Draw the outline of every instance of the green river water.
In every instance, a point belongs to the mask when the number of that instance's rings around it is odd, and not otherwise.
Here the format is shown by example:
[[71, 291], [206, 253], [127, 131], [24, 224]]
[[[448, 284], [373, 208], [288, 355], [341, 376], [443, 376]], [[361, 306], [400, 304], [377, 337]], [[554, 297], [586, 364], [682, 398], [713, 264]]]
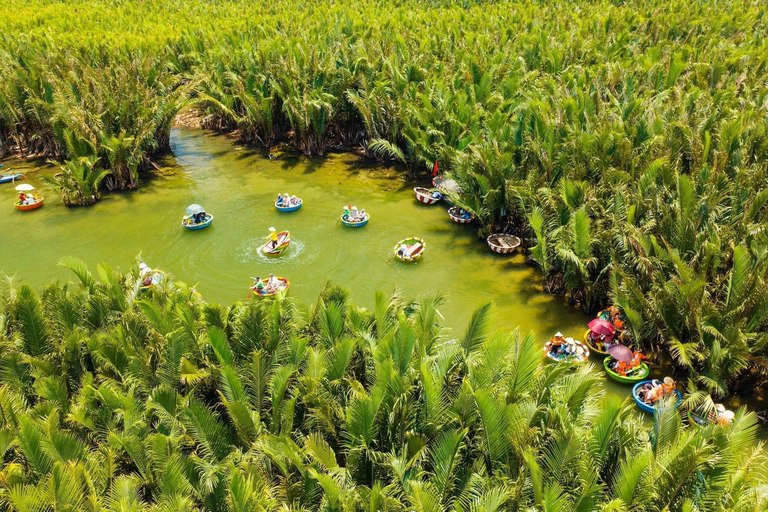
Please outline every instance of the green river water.
[[[83, 259], [91, 268], [103, 261], [127, 271], [139, 252], [151, 267], [165, 270], [176, 279], [195, 285], [206, 300], [227, 304], [247, 298], [250, 276], [265, 276], [271, 272], [291, 279], [290, 296], [313, 302], [328, 279], [350, 289], [355, 303], [371, 307], [375, 290], [399, 290], [406, 299], [443, 291], [450, 300], [440, 308], [446, 326], [460, 336], [473, 310], [489, 300], [496, 302], [498, 327], [536, 331], [542, 341], [557, 331], [582, 339], [589, 318], [559, 298], [541, 293], [540, 274], [518, 254], [510, 257], [495, 254], [477, 236], [476, 227], [454, 224], [448, 217], [445, 204], [426, 206], [416, 201], [403, 172], [386, 169], [349, 154], [331, 154], [320, 159], [287, 155], [271, 161], [265, 152], [240, 146], [225, 137], [198, 130], [173, 128], [171, 154], [158, 161], [162, 170], [144, 179], [138, 191], [108, 194], [91, 208], [65, 208], [57, 194], [42, 182], [41, 175], [53, 175], [55, 168], [42, 162], [5, 161], [6, 168], [27, 174], [26, 183], [34, 184], [47, 199], [41, 210], [20, 213], [11, 207], [17, 194], [11, 184], [0, 185], [0, 205], [5, 205], [0, 228], [0, 272], [37, 287], [55, 279], [72, 280], [71, 272], [56, 264], [64, 254]], [[423, 237], [427, 246], [423, 259], [413, 264], [391, 261], [394, 244], [409, 236]], [[258, 250], [269, 227], [292, 232], [290, 252], [274, 259], [262, 255]], [[211, 228], [190, 232], [179, 225], [186, 205], [199, 202], [215, 217]], [[373, 216], [367, 226], [356, 229], [342, 227], [338, 220], [345, 203], [363, 208]], [[302, 197], [305, 205], [295, 213], [280, 213], [272, 206], [277, 194], [286, 192]], [[630, 388], [606, 379], [607, 391], [629, 397]]]

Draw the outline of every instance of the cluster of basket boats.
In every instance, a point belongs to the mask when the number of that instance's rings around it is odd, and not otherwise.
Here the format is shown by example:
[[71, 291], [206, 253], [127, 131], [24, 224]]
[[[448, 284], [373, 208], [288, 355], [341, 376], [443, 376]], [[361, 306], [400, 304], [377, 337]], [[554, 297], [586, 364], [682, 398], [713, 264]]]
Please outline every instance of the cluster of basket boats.
[[[576, 364], [585, 362], [592, 355], [602, 358], [602, 365], [608, 376], [618, 382], [632, 385], [632, 397], [639, 408], [645, 412], [651, 413], [669, 406], [677, 408], [682, 402], [682, 396], [671, 377], [666, 377], [662, 380], [649, 379], [650, 368], [645, 355], [630, 348], [633, 343], [626, 326], [626, 318], [622, 309], [617, 306], [612, 306], [599, 312], [596, 318], [589, 323], [582, 342], [558, 333], [544, 345], [544, 352], [549, 359], [561, 364]], [[697, 411], [687, 411], [689, 423], [698, 426], [702, 426], [712, 423], [728, 423], [734, 414], [718, 404], [718, 414], [711, 412], [707, 414]]]
[[[449, 197], [450, 193], [460, 196], [461, 190], [455, 180], [437, 174], [433, 179], [433, 188], [417, 187], [413, 189], [416, 199], [426, 205], [434, 205], [443, 200], [449, 204], [448, 215], [452, 221], [461, 224], [469, 224], [476, 220], [474, 215], [458, 206], [451, 204]], [[493, 233], [486, 238], [486, 242], [491, 250], [500, 254], [512, 254], [520, 247], [522, 240], [514, 235], [503, 233]]]
[[[422, 237], [413, 236], [401, 240], [394, 246], [392, 259], [397, 259], [404, 262], [413, 262], [422, 258], [427, 246], [426, 242]], [[444, 180], [437, 176], [433, 182], [436, 188], [430, 189], [422, 187], [414, 187], [414, 194], [417, 200], [423, 204], [432, 205], [447, 199], [446, 188], [451, 186], [450, 180]], [[181, 223], [184, 228], [190, 230], [201, 230], [211, 226], [214, 217], [198, 204], [193, 204], [187, 207]], [[260, 250], [267, 256], [278, 256], [286, 252], [290, 246], [291, 238], [289, 231], [277, 232], [274, 228], [270, 228], [270, 232]], [[279, 276], [271, 276], [266, 284], [257, 277], [250, 289], [251, 293], [263, 297], [274, 295], [289, 288], [291, 282], [286, 278]], [[487, 239], [488, 245], [495, 253], [510, 254], [517, 250], [521, 243], [520, 238], [509, 234], [500, 233], [490, 235]], [[351, 228], [360, 228], [367, 225], [372, 217], [369, 213], [347, 205], [340, 217], [341, 225]], [[295, 212], [303, 207], [303, 199], [282, 193], [273, 204], [279, 212]], [[471, 213], [452, 205], [448, 211], [449, 217], [456, 223], [467, 224], [476, 220]]]

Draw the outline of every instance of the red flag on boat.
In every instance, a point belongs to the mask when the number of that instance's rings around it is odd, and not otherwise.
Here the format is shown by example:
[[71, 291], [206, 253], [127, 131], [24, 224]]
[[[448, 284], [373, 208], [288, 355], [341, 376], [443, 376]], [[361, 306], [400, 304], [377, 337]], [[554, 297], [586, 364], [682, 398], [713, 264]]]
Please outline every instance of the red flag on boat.
[[432, 177], [434, 178], [438, 173], [438, 162], [439, 161], [435, 160], [432, 173]]

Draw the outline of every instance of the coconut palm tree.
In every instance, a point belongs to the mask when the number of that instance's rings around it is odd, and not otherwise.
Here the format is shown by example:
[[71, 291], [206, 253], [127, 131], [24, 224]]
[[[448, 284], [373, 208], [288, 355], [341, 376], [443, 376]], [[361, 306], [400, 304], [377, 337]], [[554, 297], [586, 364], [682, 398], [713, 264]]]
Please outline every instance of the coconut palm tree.
[[0, 433], [4, 456], [0, 471], [0, 501], [9, 509], [67, 508], [81, 510], [169, 509], [246, 510], [291, 507], [306, 509], [525, 509], [752, 510], [766, 507], [765, 453], [756, 440], [756, 416], [741, 409], [731, 426], [685, 427], [672, 406], [657, 414], [652, 429], [635, 417], [631, 400], [604, 396], [598, 376], [589, 365], [580, 368], [552, 367], [542, 361], [539, 341], [533, 333], [493, 331], [492, 303], [478, 309], [459, 340], [448, 339], [437, 320], [444, 297], [425, 297], [413, 302], [377, 293], [372, 311], [353, 305], [344, 289], [328, 283], [316, 304], [308, 308], [283, 297], [222, 307], [201, 302], [184, 284], [170, 281], [137, 296], [138, 264], [125, 276], [102, 264], [95, 278], [81, 261], [67, 258], [60, 263], [72, 270], [78, 285], [53, 284], [38, 294], [28, 286], [9, 283], [0, 296], [0, 373]]

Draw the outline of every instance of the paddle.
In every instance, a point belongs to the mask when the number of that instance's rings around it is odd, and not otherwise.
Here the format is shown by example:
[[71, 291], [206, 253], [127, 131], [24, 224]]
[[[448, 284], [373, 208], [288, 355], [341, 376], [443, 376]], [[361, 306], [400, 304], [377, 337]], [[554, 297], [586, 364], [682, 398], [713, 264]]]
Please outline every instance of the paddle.
[[385, 263], [388, 264], [393, 261], [397, 254], [397, 252], [395, 252], [391, 258]]

